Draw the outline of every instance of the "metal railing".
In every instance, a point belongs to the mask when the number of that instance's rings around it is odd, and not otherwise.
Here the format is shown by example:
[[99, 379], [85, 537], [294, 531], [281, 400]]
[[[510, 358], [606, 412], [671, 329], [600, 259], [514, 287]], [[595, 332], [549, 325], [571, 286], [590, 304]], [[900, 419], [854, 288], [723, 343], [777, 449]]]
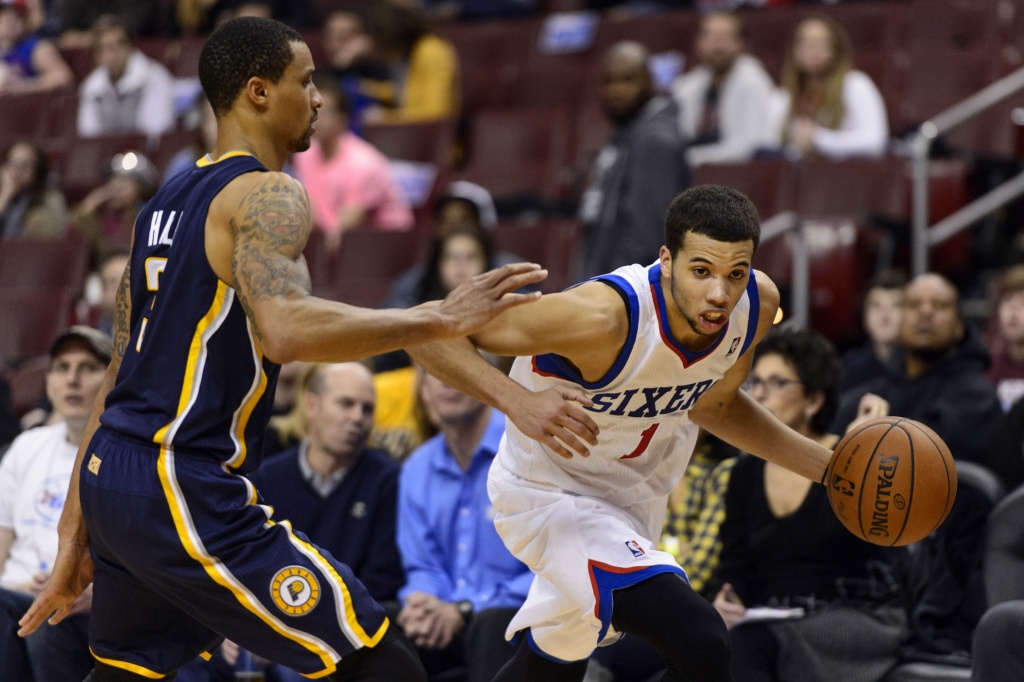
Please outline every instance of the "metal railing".
[[797, 328], [808, 328], [810, 321], [810, 256], [803, 221], [799, 215], [793, 212], [783, 212], [772, 217], [761, 224], [760, 244], [782, 236], [789, 232], [793, 232], [794, 240], [792, 253], [791, 310], [786, 316], [787, 323]]
[[912, 213], [912, 269], [915, 276], [928, 270], [930, 249], [969, 227], [974, 223], [1024, 193], [1024, 171], [1017, 175], [933, 225], [929, 225], [929, 152], [935, 139], [1010, 96], [1024, 89], [1024, 67], [993, 83], [969, 97], [921, 124], [910, 143], [912, 162], [913, 194]]

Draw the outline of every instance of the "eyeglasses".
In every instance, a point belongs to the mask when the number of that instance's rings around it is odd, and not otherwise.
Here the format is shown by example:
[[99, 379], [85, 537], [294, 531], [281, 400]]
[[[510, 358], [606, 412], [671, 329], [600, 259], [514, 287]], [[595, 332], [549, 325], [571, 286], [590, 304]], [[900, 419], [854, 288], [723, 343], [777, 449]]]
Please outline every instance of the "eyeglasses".
[[788, 379], [774, 375], [764, 379], [754, 376], [749, 376], [742, 388], [748, 393], [752, 393], [759, 388], [764, 388], [767, 393], [772, 393], [785, 387], [791, 384], [802, 384], [801, 380], [792, 379]]

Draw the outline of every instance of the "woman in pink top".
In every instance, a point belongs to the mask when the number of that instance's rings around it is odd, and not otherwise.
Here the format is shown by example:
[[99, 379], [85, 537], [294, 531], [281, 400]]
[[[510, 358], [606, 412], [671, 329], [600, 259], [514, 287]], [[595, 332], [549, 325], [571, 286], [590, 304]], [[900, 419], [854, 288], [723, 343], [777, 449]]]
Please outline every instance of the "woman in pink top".
[[385, 230], [407, 230], [413, 227], [413, 215], [408, 203], [393, 179], [388, 159], [374, 147], [347, 130], [351, 104], [334, 81], [317, 78], [316, 84], [323, 100], [315, 126], [316, 131], [309, 150], [294, 156], [293, 161], [297, 174], [305, 186], [309, 197], [314, 225], [325, 233], [327, 247], [337, 248], [344, 232], [363, 226]]

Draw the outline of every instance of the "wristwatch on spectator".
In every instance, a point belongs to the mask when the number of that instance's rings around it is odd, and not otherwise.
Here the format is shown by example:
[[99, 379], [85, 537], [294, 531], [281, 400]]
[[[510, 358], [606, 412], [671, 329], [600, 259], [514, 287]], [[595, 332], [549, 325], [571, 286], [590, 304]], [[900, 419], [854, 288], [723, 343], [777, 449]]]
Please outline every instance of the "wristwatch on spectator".
[[456, 605], [459, 613], [463, 618], [464, 622], [468, 624], [473, 616], [474, 610], [473, 603], [469, 600], [463, 600], [457, 601]]

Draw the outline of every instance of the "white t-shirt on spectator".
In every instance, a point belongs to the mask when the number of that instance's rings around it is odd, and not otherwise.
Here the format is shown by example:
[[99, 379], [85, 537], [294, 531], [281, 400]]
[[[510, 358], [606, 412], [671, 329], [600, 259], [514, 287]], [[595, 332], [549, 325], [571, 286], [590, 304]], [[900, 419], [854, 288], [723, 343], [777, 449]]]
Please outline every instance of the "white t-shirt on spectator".
[[9, 556], [0, 575], [0, 586], [8, 587], [30, 582], [37, 573], [51, 571], [56, 557], [58, 542], [57, 526], [65, 502], [78, 447], [68, 442], [66, 424], [61, 423], [29, 430], [17, 437], [0, 463], [0, 527], [14, 530], [15, 538]]

